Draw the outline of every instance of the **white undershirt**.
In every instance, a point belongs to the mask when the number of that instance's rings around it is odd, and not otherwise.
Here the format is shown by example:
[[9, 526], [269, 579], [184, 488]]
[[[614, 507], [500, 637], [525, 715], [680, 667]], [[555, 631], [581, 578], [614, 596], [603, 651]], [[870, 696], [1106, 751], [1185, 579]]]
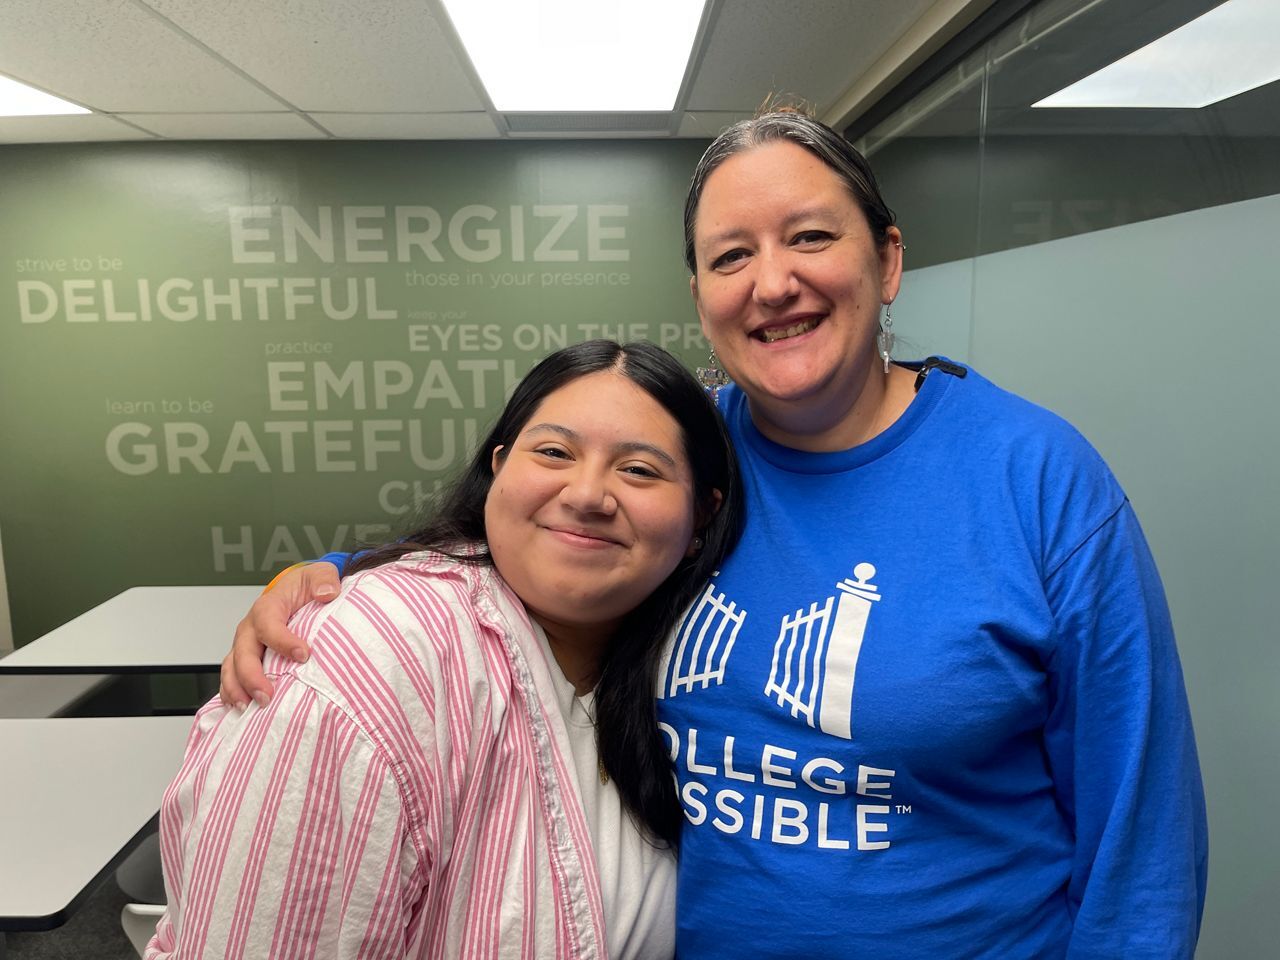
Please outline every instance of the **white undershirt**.
[[[670, 960], [675, 951], [675, 901], [676, 867], [674, 853], [649, 842], [626, 811], [613, 780], [600, 784], [598, 754], [592, 717], [594, 693], [578, 697], [573, 685], [557, 667], [551, 671], [556, 688], [557, 701], [568, 732], [573, 764], [594, 849], [602, 897], [608, 953], [611, 960]], [[557, 664], [541, 628], [537, 632], [552, 665]]]

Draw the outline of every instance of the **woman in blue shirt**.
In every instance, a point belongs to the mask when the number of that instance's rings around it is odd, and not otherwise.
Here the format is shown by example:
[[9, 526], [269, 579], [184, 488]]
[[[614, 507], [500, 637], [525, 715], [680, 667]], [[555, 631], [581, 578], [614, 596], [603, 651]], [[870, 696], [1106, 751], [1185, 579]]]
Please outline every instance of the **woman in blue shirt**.
[[[896, 362], [890, 311], [902, 274], [903, 239], [863, 157], [833, 130], [795, 111], [781, 109], [731, 127], [710, 146], [694, 173], [685, 214], [685, 254], [701, 326], [730, 379], [719, 401], [743, 465], [748, 517], [743, 538], [671, 638], [656, 677], [658, 720], [671, 752], [686, 823], [681, 836], [677, 947], [681, 958], [829, 956], [936, 958], [1191, 958], [1206, 890], [1206, 833], [1202, 789], [1183, 681], [1159, 578], [1128, 499], [1095, 451], [1065, 422], [949, 361]], [[283, 625], [294, 606], [336, 586], [334, 566], [315, 563], [293, 573], [256, 603], [223, 670], [224, 695], [234, 700], [268, 694], [258, 661], [262, 640], [283, 652], [296, 647]]]

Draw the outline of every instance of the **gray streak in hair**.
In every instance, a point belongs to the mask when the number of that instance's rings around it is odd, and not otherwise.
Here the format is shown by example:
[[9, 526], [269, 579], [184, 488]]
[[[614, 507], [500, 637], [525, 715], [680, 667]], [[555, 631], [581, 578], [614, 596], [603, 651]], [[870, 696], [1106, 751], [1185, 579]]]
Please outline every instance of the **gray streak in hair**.
[[701, 196], [710, 175], [730, 157], [768, 143], [786, 141], [794, 143], [818, 158], [839, 177], [863, 212], [875, 241], [881, 247], [888, 239], [887, 229], [895, 224], [895, 215], [885, 202], [868, 162], [845, 138], [828, 126], [794, 110], [765, 112], [752, 119], [739, 122], [722, 132], [703, 154], [694, 171], [685, 203], [684, 218], [685, 262], [693, 275], [697, 270], [694, 239], [694, 226]]

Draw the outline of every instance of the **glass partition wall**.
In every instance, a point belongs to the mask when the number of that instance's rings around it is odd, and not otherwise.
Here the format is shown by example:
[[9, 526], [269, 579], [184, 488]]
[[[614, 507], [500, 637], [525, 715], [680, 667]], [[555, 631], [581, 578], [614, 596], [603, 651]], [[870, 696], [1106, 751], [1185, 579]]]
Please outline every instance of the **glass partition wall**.
[[[1210, 887], [1198, 958], [1209, 960], [1270, 956], [1280, 941], [1280, 911], [1275, 910], [1280, 843], [1269, 805], [1280, 792], [1280, 633], [1271, 605], [1280, 530], [1280, 405], [1270, 377], [1280, 345], [1280, 82], [1265, 82], [1203, 106], [1036, 106], [1042, 101], [1212, 11], [1220, 21], [1209, 47], [1225, 47], [1222, 19], [1264, 16], [1275, 0], [1168, 0], [1154, 5], [1121, 0], [1052, 0], [1031, 7], [859, 139], [905, 232], [908, 271], [893, 318], [907, 355], [940, 353], [966, 360], [996, 382], [1062, 414], [1084, 433], [1110, 463], [1138, 511], [1165, 579], [1195, 718], [1210, 816]], [[1151, 80], [1157, 97], [1224, 77], [1235, 59], [1263, 77], [1280, 77], [1280, 32], [1254, 26], [1256, 41], [1215, 64], [1202, 58], [1224, 50], [1148, 52], [1136, 79]], [[1131, 105], [1152, 94], [1130, 77], [1124, 94]], [[1162, 79], [1161, 61], [1176, 68]]]

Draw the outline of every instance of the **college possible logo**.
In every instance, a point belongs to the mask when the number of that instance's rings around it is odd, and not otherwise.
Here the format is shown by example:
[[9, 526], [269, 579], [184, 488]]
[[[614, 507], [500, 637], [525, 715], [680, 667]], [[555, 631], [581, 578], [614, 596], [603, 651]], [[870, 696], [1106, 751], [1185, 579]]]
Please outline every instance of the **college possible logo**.
[[723, 683], [727, 663], [746, 615], [734, 602], [726, 602], [725, 594], [718, 591], [713, 580], [691, 608], [665, 652], [659, 673], [662, 680], [656, 696], [660, 699], [675, 696], [681, 692]]
[[[853, 568], [853, 576], [836, 583], [832, 594], [782, 618], [774, 645], [769, 674], [762, 693], [793, 717], [802, 717], [807, 724], [833, 736], [851, 740], [851, 710], [857, 666], [871, 611], [883, 596], [873, 581], [877, 567], [862, 561]], [[657, 695], [661, 700], [723, 683], [733, 648], [748, 613], [711, 582], [686, 616], [666, 650], [660, 673], [662, 680]]]
[[870, 612], [882, 596], [871, 580], [877, 572], [874, 565], [863, 561], [854, 567], [852, 580], [847, 578], [835, 584], [835, 594], [783, 618], [774, 648], [770, 675], [763, 692], [794, 717], [803, 716], [807, 724], [834, 736], [851, 739], [851, 709], [856, 670]]

